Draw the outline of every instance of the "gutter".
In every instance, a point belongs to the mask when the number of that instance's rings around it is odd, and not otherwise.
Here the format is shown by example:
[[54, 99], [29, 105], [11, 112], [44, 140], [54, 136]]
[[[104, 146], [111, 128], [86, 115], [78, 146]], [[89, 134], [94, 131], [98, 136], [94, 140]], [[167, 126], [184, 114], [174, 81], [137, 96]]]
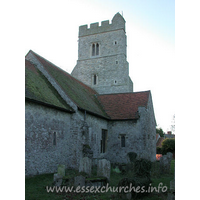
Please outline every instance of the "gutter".
[[84, 118], [87, 112], [88, 113], [92, 115], [106, 120], [111, 121], [133, 121], [135, 124], [139, 118], [138, 116], [138, 118], [128, 119], [112, 119], [109, 117], [105, 117], [96, 113], [94, 113], [85, 109], [84, 109], [80, 107], [78, 107], [78, 110], [82, 111], [84, 114]]
[[38, 104], [51, 108], [52, 108], [62, 111], [70, 113], [75, 113], [75, 111], [74, 110], [70, 110], [60, 107], [47, 103], [33, 99], [26, 97], [25, 96], [25, 100]]

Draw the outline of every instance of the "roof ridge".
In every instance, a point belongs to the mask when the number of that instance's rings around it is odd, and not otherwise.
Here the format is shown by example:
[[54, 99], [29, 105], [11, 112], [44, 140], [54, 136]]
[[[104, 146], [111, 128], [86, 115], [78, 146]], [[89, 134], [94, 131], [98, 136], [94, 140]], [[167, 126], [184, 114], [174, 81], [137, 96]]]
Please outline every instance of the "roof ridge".
[[94, 93], [98, 94], [98, 92], [89, 86], [85, 84], [81, 81], [72, 76], [72, 75], [63, 69], [59, 67], [50, 61], [43, 57], [31, 50], [28, 52], [31, 52], [37, 56], [38, 56], [42, 59], [43, 59], [49, 63], [57, 68], [68, 75], [75, 80], [81, 84], [89, 88], [94, 91]]
[[130, 94], [143, 93], [147, 92], [145, 93], [150, 92], [152, 91], [150, 90], [145, 90], [147, 91], [142, 91], [132, 92], [120, 93], [116, 93], [102, 94], [98, 94], [98, 96], [109, 95], [113, 95], [126, 94]]
[[61, 68], [56, 65], [42, 56], [38, 54], [32, 50], [28, 51], [31, 52], [35, 54], [37, 56], [38, 56], [48, 62], [56, 67], [61, 70], [65, 72], [70, 75], [68, 72]]

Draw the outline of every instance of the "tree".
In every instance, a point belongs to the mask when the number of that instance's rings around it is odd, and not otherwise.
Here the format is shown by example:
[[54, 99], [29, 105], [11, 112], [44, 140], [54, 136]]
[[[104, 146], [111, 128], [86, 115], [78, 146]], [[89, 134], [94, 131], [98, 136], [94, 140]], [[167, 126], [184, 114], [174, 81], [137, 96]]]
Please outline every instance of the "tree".
[[168, 138], [164, 140], [163, 139], [162, 146], [162, 153], [165, 154], [168, 152], [174, 153], [175, 151], [175, 139], [173, 138]]
[[162, 129], [163, 128], [156, 128], [156, 133], [160, 135], [160, 137], [164, 137], [164, 133]]

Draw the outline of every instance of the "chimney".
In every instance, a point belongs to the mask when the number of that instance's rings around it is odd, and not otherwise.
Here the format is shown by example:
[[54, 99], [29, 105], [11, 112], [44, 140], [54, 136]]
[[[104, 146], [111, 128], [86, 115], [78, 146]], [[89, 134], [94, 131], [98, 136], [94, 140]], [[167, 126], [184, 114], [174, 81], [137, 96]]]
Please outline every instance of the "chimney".
[[170, 131], [168, 131], [167, 134], [170, 135], [173, 133]]

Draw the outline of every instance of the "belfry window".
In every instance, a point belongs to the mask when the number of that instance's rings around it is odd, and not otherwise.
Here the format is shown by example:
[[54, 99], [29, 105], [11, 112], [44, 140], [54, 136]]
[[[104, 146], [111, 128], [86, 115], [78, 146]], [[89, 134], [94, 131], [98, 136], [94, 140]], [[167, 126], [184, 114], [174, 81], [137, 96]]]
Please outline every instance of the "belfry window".
[[92, 55], [93, 56], [98, 56], [100, 51], [100, 47], [99, 43], [93, 43], [92, 46], [92, 51], [91, 49]]
[[95, 56], [95, 44], [92, 44], [92, 56]]
[[99, 44], [97, 42], [96, 47], [96, 55], [99, 55]]

